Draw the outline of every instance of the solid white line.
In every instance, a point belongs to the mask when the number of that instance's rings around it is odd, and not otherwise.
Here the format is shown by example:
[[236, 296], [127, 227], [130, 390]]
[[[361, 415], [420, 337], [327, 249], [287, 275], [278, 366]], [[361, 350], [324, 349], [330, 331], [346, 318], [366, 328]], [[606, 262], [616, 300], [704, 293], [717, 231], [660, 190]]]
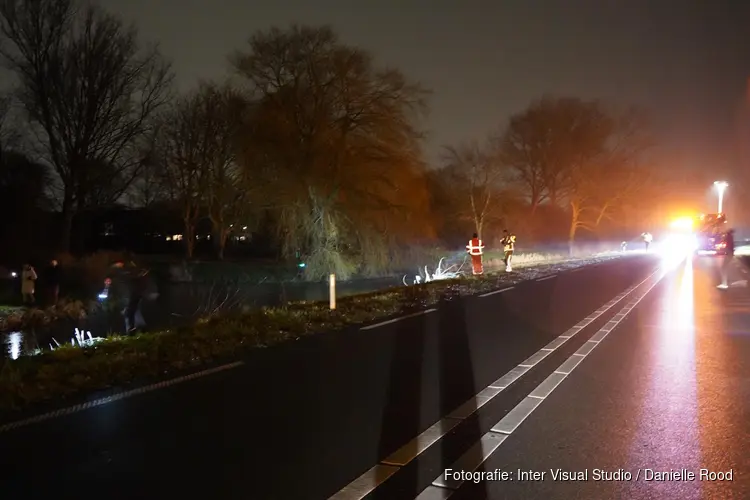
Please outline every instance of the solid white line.
[[391, 324], [407, 319], [418, 316], [423, 315], [434, 312], [438, 309], [426, 309], [428, 310], [421, 311], [400, 317], [388, 320], [371, 325], [359, 328], [362, 330], [368, 330]]
[[39, 415], [11, 423], [0, 425], [0, 433], [8, 431], [32, 424], [80, 412], [85, 410], [128, 398], [188, 381], [207, 376], [219, 372], [239, 367], [245, 363], [240, 361], [227, 364], [168, 380], [119, 393], [106, 397]]
[[[472, 461], [469, 469], [461, 469], [461, 458], [448, 468], [458, 471], [473, 472], [501, 445], [504, 440], [497, 442], [496, 435], [501, 434], [510, 436], [523, 422], [559, 385], [599, 342], [587, 343], [579, 351], [572, 355], [541, 383], [525, 398], [486, 433], [479, 442], [474, 444], [470, 451], [488, 439], [498, 443], [487, 453], [481, 453], [481, 457], [475, 451], [474, 456], [482, 459]], [[662, 279], [667, 273], [663, 272], [643, 291], [638, 293], [621, 311], [630, 311], [644, 299], [647, 295]], [[446, 488], [455, 491], [462, 485], [464, 481], [454, 481], [446, 482], [442, 474], [432, 482], [432, 486]], [[633, 289], [638, 288], [662, 270], [658, 269]], [[616, 323], [618, 324], [628, 315], [626, 314]], [[583, 349], [586, 353], [582, 354]]]
[[539, 282], [555, 278], [558, 275], [553, 275], [545, 277], [541, 278], [539, 278], [535, 281]]
[[511, 286], [505, 288], [486, 293], [479, 295], [480, 298], [489, 297], [487, 296], [492, 296], [492, 295], [508, 291], [513, 289], [516, 287]]

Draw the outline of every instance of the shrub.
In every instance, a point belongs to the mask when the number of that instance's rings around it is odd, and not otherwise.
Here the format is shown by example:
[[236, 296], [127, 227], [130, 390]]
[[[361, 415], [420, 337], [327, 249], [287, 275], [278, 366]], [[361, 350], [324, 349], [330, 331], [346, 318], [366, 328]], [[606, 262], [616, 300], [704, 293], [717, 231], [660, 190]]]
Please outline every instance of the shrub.
[[[298, 302], [278, 308], [265, 308], [207, 319], [192, 326], [128, 337], [111, 337], [92, 346], [80, 348], [66, 347], [34, 356], [22, 357], [13, 361], [6, 359], [0, 371], [0, 409], [8, 410], [51, 399], [61, 399], [85, 392], [118, 386], [142, 379], [164, 377], [176, 371], [221, 359], [241, 356], [251, 349], [270, 346], [285, 341], [321, 332], [338, 330], [348, 325], [362, 324], [413, 310], [419, 310], [436, 303], [443, 295], [462, 296], [486, 292], [550, 272], [552, 265], [543, 265], [530, 270], [509, 274], [504, 273], [442, 281], [341, 298], [337, 302], [337, 310], [330, 311], [327, 303]], [[571, 266], [576, 267], [582, 264], [573, 261]]]

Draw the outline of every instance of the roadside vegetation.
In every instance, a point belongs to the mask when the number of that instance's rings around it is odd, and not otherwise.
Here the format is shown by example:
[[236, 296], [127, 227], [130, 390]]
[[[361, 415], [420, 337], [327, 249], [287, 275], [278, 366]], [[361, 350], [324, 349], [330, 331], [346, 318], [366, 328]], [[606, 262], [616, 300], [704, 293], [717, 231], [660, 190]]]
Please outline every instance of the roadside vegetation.
[[338, 331], [348, 327], [420, 310], [435, 304], [446, 295], [457, 297], [479, 294], [559, 270], [563, 267], [579, 267], [593, 262], [611, 260], [612, 256], [591, 259], [571, 260], [564, 264], [545, 264], [512, 273], [490, 273], [482, 277], [465, 277], [393, 289], [338, 299], [336, 310], [330, 310], [328, 303], [294, 302], [279, 308], [263, 308], [241, 313], [208, 316], [194, 325], [166, 331], [142, 334], [129, 337], [113, 336], [86, 347], [67, 346], [33, 356], [23, 356], [15, 360], [6, 359], [0, 369], [0, 408], [3, 412], [25, 408], [29, 405], [51, 400], [62, 400], [88, 392], [124, 386], [132, 383], [169, 377], [180, 371], [223, 360], [238, 359], [252, 349], [263, 348], [321, 333]]

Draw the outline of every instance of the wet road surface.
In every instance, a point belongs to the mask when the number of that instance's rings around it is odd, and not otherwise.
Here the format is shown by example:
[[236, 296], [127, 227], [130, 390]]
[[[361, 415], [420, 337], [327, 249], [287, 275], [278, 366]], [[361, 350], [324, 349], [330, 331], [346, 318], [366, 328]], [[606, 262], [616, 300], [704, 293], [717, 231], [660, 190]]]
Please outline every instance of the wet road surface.
[[[541, 498], [715, 499], [750, 498], [750, 350], [750, 299], [746, 270], [738, 265], [732, 269], [730, 280], [735, 285], [727, 291], [717, 290], [718, 272], [716, 259], [690, 259], [662, 279], [580, 363], [548, 396], [531, 386], [521, 392], [544, 395], [535, 409], [509, 434], [503, 420], [519, 421], [501, 412], [490, 426], [498, 432], [485, 439], [484, 452], [475, 453], [474, 464], [489, 454], [477, 471], [506, 471], [505, 481], [500, 473], [484, 481], [457, 483], [445, 480], [445, 473], [421, 494], [420, 500], [432, 498], [470, 499]], [[559, 479], [557, 472], [586, 473], [585, 480], [569, 481]], [[492, 443], [502, 441], [490, 455]], [[457, 487], [457, 491], [435, 485]]]
[[[676, 269], [659, 281], [662, 260], [646, 255], [563, 273], [493, 294], [443, 303], [432, 312], [387, 325], [323, 336], [258, 353], [242, 366], [28, 426], [0, 431], [0, 449], [5, 458], [0, 480], [3, 498], [45, 498], [51, 495], [82, 498], [234, 498], [271, 499], [380, 498], [446, 498], [537, 498], [644, 498], [645, 483], [616, 483], [620, 490], [606, 490], [601, 482], [561, 483], [547, 480], [463, 483], [441, 481], [442, 471], [463, 456], [468, 469], [585, 470], [649, 467], [708, 468], [716, 471], [734, 467], [735, 476], [727, 491], [716, 485], [717, 499], [742, 493], [743, 443], [737, 424], [743, 411], [739, 391], [748, 392], [748, 369], [740, 363], [745, 339], [742, 306], [747, 288], [718, 291], [708, 268], [714, 261], [698, 261], [689, 270], [694, 292], [694, 323], [684, 320], [684, 268]], [[692, 359], [684, 339], [674, 343], [680, 350], [657, 348], [664, 336], [663, 319], [670, 310], [679, 311], [678, 331], [695, 330]], [[576, 352], [585, 352], [596, 334], [602, 343], [573, 371], [557, 368]], [[482, 467], [474, 443], [503, 441]], [[524, 421], [519, 421], [517, 406], [528, 407], [530, 393], [540, 404]], [[548, 377], [555, 371], [570, 372], [550, 394]], [[695, 483], [685, 483], [678, 498], [696, 498]], [[664, 483], [654, 498], [667, 498], [674, 483]], [[511, 425], [487, 435], [510, 412]], [[650, 286], [654, 286], [637, 306], [632, 304]], [[691, 378], [682, 377], [691, 365], [695, 367]], [[604, 339], [601, 329], [613, 331]]]

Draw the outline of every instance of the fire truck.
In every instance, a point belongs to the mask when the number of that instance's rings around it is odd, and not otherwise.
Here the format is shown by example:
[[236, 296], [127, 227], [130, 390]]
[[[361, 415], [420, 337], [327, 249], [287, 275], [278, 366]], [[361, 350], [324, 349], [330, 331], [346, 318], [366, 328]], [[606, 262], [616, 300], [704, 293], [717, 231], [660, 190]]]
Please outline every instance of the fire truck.
[[726, 255], [726, 246], [725, 237], [728, 226], [725, 213], [713, 213], [711, 214], [703, 214], [696, 217], [693, 230], [696, 240], [696, 252], [703, 255]]

